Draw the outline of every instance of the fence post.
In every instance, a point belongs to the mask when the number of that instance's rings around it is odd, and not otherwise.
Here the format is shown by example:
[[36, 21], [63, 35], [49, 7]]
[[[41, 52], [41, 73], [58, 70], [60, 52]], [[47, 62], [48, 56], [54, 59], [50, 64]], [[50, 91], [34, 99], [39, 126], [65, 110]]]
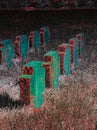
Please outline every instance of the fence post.
[[48, 44], [50, 41], [50, 32], [49, 27], [44, 27], [40, 29], [41, 38], [42, 44]]
[[35, 50], [34, 45], [34, 31], [32, 31], [31, 33], [30, 31], [29, 40], [29, 51], [31, 48], [32, 51]]
[[41, 43], [41, 45], [47, 44], [45, 42], [44, 36], [45, 34], [45, 29], [43, 28], [41, 28], [40, 31]]
[[21, 39], [20, 44], [20, 52], [22, 56], [22, 59], [25, 59], [27, 56], [29, 46], [28, 48], [28, 42], [27, 35], [20, 35]]
[[46, 72], [48, 75], [48, 77], [46, 77], [46, 81], [48, 81], [46, 83], [49, 83], [49, 87], [47, 84], [45, 85], [50, 88], [50, 87], [54, 87], [52, 88], [57, 89], [59, 85], [59, 81], [60, 69], [60, 57], [58, 56], [58, 52], [56, 51], [50, 51], [44, 55], [44, 61], [47, 62], [43, 64], [46, 70]]
[[2, 48], [4, 48], [4, 44], [1, 44], [0, 42], [0, 64], [2, 64]]
[[79, 61], [83, 58], [85, 51], [85, 38], [84, 33], [80, 33], [76, 35], [76, 38], [78, 38], [79, 44]]
[[45, 77], [46, 89], [52, 88], [52, 84], [51, 79], [52, 72], [50, 63], [46, 62], [45, 63], [44, 61], [43, 66], [45, 69]]
[[[26, 91], [28, 92], [30, 99], [29, 97], [28, 99], [28, 105], [30, 101], [31, 104], [31, 98], [32, 96], [34, 107], [36, 108], [40, 108], [43, 103], [43, 94], [45, 90], [45, 70], [42, 65], [43, 65], [43, 62], [41, 61], [33, 61], [23, 66], [23, 74], [22, 78], [26, 78], [29, 79], [29, 85], [28, 85], [29, 87], [27, 89], [30, 89]], [[22, 90], [24, 90], [22, 86], [21, 85], [20, 83], [20, 88], [22, 92], [21, 95], [23, 95], [23, 92], [26, 96], [26, 93]], [[26, 85], [24, 83], [24, 88], [26, 89]], [[23, 98], [22, 98], [23, 102], [25, 102], [25, 100], [23, 100]], [[22, 97], [24, 96], [20, 96]]]
[[72, 38], [68, 40], [70, 41], [69, 42], [71, 51], [71, 68], [73, 69], [78, 66], [78, 56], [79, 52], [78, 43], [78, 39], [76, 38]]
[[8, 40], [3, 40], [0, 48], [2, 56], [1, 54], [1, 57], [2, 61], [0, 61], [6, 64], [6, 67], [10, 68], [11, 66], [12, 68], [12, 62], [13, 64], [12, 60], [14, 57], [14, 47], [11, 40], [7, 39]]
[[2, 51], [0, 49], [0, 65], [2, 62]]
[[41, 43], [41, 39], [40, 36], [39, 31], [35, 31], [34, 34], [34, 44], [35, 52], [38, 53]]
[[20, 43], [21, 39], [20, 36], [17, 36], [16, 39], [16, 41], [14, 41], [15, 54], [15, 58], [17, 58], [21, 59], [22, 57], [22, 56], [20, 52]]
[[71, 67], [70, 69], [71, 61], [71, 54], [70, 45], [68, 44], [62, 44], [60, 45], [59, 45], [58, 49], [58, 53], [60, 57], [60, 72], [61, 74], [65, 74], [67, 77], [70, 73], [70, 71]]
[[15, 48], [15, 52], [16, 56], [20, 59], [22, 59], [26, 58], [29, 46], [28, 48], [28, 40], [26, 35], [18, 35], [20, 36], [16, 36], [16, 41], [14, 42]]
[[28, 77], [22, 76], [20, 79], [20, 101], [26, 104], [26, 105], [30, 105], [30, 76]]

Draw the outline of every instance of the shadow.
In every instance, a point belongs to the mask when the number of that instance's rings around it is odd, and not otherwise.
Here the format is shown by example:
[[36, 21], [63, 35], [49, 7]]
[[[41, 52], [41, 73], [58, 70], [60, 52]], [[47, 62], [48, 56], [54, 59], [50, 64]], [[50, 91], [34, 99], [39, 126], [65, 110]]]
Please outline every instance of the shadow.
[[10, 109], [11, 111], [14, 107], [14, 109], [18, 108], [18, 109], [24, 106], [24, 104], [19, 101], [21, 100], [15, 100], [15, 101], [11, 98], [10, 97], [7, 93], [3, 93], [5, 94], [0, 95], [0, 108], [5, 108], [6, 107]]

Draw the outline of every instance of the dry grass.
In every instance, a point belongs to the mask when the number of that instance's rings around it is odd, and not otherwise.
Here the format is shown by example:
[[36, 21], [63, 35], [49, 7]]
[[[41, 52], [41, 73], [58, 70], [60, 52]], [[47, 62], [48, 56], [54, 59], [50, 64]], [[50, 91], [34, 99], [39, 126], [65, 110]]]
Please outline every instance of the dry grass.
[[96, 102], [97, 100], [97, 94], [95, 99], [93, 96], [93, 92], [90, 92], [89, 89], [82, 86], [77, 86], [77, 84], [74, 85], [70, 84], [70, 86], [67, 86], [57, 91], [52, 91], [46, 94], [44, 109], [39, 113], [33, 112], [30, 106], [26, 108], [28, 110], [24, 111], [23, 108], [19, 110], [13, 110], [8, 112], [4, 112], [0, 121], [1, 130], [23, 130], [21, 129], [28, 130], [60, 130], [74, 130], [72, 129], [79, 130], [85, 130], [86, 127], [88, 127], [87, 130], [95, 130], [96, 120], [91, 118], [97, 115], [96, 110], [97, 108], [93, 108], [94, 104], [95, 106], [94, 98]]

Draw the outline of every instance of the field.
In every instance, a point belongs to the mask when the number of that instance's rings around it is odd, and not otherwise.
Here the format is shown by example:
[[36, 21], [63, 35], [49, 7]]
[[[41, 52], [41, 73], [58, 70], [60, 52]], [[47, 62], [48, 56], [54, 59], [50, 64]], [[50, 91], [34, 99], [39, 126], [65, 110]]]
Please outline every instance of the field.
[[[97, 120], [97, 35], [97, 19], [95, 14], [89, 13], [91, 14], [85, 13], [87, 14], [81, 13], [71, 13], [61, 12], [57, 15], [55, 11], [51, 16], [51, 12], [42, 14], [42, 11], [39, 15], [36, 11], [37, 17], [31, 14], [28, 16], [25, 14], [13, 16], [14, 21], [10, 22], [10, 18], [6, 19], [7, 15], [3, 16], [0, 20], [1, 24], [3, 24], [1, 31], [0, 29], [1, 34], [3, 32], [1, 39], [5, 38], [9, 38], [14, 39], [16, 35], [22, 33], [22, 32], [27, 34], [31, 31], [39, 28], [44, 25], [49, 25], [51, 32], [51, 41], [47, 48], [46, 52], [50, 50], [56, 50], [59, 44], [64, 42], [68, 42], [68, 39], [73, 37], [80, 32], [85, 32], [86, 42], [85, 56], [81, 62], [80, 62], [78, 67], [72, 71], [69, 77], [60, 76], [59, 81], [60, 79], [60, 85], [57, 91], [52, 90], [44, 92], [44, 98], [45, 100], [41, 111], [33, 111], [33, 106], [23, 106], [18, 102], [19, 96], [19, 82], [18, 84], [19, 77], [22, 73], [21, 69], [22, 65], [34, 59], [42, 60], [43, 55], [45, 52], [41, 51], [40, 54], [36, 58], [34, 54], [29, 54], [26, 60], [19, 64], [15, 64], [11, 70], [4, 71], [0, 71], [0, 94], [1, 92], [0, 99], [0, 130], [96, 130]], [[9, 95], [2, 96], [3, 92], [5, 92]], [[19, 16], [22, 18], [19, 20]], [[10, 95], [10, 98], [7, 96]]]

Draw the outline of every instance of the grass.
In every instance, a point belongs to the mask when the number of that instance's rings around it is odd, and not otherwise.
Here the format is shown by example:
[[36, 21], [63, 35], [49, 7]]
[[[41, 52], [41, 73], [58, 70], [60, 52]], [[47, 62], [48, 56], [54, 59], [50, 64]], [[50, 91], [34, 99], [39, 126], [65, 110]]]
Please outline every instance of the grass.
[[[31, 108], [32, 107], [27, 107], [24, 111], [23, 108], [19, 110], [13, 110], [8, 112], [4, 112], [6, 113], [2, 118], [1, 120], [0, 118], [0, 129], [3, 130], [23, 130], [21, 129], [28, 130], [60, 130], [58, 129], [63, 130], [85, 130], [87, 126], [87, 130], [95, 130], [96, 120], [91, 118], [93, 117], [97, 114], [95, 109], [93, 108], [92, 108], [95, 103], [95, 101], [93, 105], [93, 100], [94, 100], [93, 96], [93, 92], [90, 92], [88, 88], [80, 86], [70, 84], [70, 86], [62, 86], [62, 89], [60, 89], [57, 91], [53, 91], [53, 90], [49, 93], [46, 94], [45, 101], [44, 109], [38, 113], [33, 111]], [[96, 99], [97, 102], [97, 96], [95, 99]]]
[[[6, 108], [1, 109], [5, 112], [1, 112], [0, 117], [0, 130], [96, 130], [97, 118], [97, 69], [96, 71], [97, 64], [96, 66], [97, 58], [94, 63], [93, 61], [92, 63], [93, 57], [95, 60], [96, 56], [97, 55], [93, 56], [94, 52], [92, 52], [91, 49], [88, 49], [87, 53], [86, 53], [84, 61], [82, 61], [77, 69], [72, 71], [72, 74], [68, 77], [61, 76], [59, 89], [55, 91], [55, 90], [46, 91], [44, 95], [44, 102], [43, 107], [40, 112], [33, 111], [33, 110], [32, 106], [25, 106], [19, 109], [15, 109], [9, 110], [10, 109]], [[95, 51], [97, 47], [91, 46], [92, 50]], [[88, 53], [89, 55], [91, 51], [91, 56], [89, 57], [88, 58]], [[89, 58], [90, 59], [92, 60], [90, 62]]]

